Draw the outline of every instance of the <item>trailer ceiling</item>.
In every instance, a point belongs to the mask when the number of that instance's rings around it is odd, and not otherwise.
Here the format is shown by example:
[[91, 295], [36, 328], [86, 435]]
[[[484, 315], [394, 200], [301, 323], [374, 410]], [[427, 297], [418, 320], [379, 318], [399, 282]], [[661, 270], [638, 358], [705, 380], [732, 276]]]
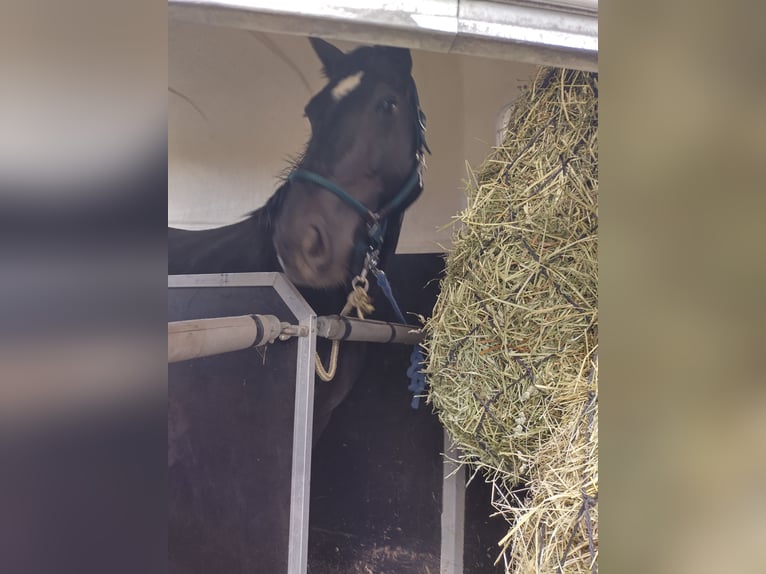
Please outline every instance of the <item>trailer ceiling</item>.
[[169, 15], [171, 19], [277, 33], [320, 36], [329, 39], [366, 43], [376, 43], [444, 53], [454, 53], [510, 60], [527, 63], [597, 71], [598, 33], [598, 0], [385, 0], [372, 7], [368, 0], [278, 0], [169, 0]]

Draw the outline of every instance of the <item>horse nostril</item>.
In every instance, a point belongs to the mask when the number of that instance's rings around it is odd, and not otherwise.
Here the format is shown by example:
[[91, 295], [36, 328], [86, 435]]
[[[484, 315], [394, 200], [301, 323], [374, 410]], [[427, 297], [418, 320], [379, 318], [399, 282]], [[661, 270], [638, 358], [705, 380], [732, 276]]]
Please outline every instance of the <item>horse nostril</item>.
[[308, 231], [306, 241], [307, 241], [306, 254], [312, 257], [320, 257], [324, 249], [324, 244], [319, 229], [315, 226], [311, 226]]
[[302, 242], [303, 252], [307, 262], [316, 271], [328, 262], [329, 258], [329, 247], [325, 233], [316, 225], [310, 225], [306, 230]]

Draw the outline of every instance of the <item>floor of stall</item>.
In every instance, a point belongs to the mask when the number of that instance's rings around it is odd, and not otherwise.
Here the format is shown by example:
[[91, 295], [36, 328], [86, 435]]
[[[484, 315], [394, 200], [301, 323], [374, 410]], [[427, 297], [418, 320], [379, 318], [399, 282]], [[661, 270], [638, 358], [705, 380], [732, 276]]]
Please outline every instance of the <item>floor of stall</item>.
[[[372, 345], [365, 374], [337, 410], [313, 453], [309, 545], [309, 574], [436, 574], [440, 572], [442, 461], [443, 443], [442, 427], [431, 408], [422, 401], [418, 411], [410, 407], [411, 396], [406, 375], [411, 348], [397, 345]], [[491, 488], [478, 476], [466, 491], [464, 570], [466, 574], [503, 573], [502, 566], [493, 566], [498, 554], [497, 542], [508, 529], [501, 518], [491, 518]], [[438, 283], [429, 281], [438, 277], [443, 265], [441, 255], [400, 255], [389, 267], [389, 275], [402, 309], [427, 315], [435, 304]]]

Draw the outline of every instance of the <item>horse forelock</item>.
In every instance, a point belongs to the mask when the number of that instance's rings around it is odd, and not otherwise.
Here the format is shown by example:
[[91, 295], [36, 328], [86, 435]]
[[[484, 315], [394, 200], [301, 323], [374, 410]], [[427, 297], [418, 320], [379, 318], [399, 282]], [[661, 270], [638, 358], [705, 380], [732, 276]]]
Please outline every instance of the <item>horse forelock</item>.
[[322, 72], [327, 81], [326, 85], [312, 97], [306, 107], [307, 115], [311, 116], [320, 117], [345, 99], [345, 97], [353, 92], [359, 92], [365, 86], [378, 82], [382, 82], [402, 91], [409, 91], [414, 82], [410, 69], [403, 69], [384, 47], [376, 46], [364, 46], [346, 54], [341, 61], [335, 63], [331, 72], [323, 68]]

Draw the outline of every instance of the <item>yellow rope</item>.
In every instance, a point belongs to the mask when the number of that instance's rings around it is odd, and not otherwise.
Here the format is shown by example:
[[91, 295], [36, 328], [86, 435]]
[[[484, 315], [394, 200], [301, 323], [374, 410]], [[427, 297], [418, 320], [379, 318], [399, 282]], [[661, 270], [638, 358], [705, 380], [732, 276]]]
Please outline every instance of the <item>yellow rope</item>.
[[[362, 278], [359, 282], [356, 278], [353, 283], [353, 288], [347, 298], [347, 302], [339, 315], [344, 316], [350, 314], [353, 309], [357, 309], [357, 316], [361, 319], [373, 312], [374, 308], [371, 300], [367, 292], [368, 284], [366, 279]], [[329, 365], [327, 369], [323, 365], [318, 353], [315, 353], [315, 370], [320, 379], [326, 382], [331, 381], [334, 377], [337, 369], [340, 341], [334, 340], [332, 344]]]
[[348, 315], [353, 309], [357, 309], [357, 315], [360, 319], [364, 319], [365, 315], [369, 315], [374, 311], [374, 307], [370, 298], [365, 288], [360, 285], [356, 285], [348, 295], [346, 304], [340, 314], [344, 316]]
[[321, 361], [319, 354], [315, 352], [315, 368], [317, 376], [324, 382], [330, 382], [335, 376], [339, 351], [339, 341], [335, 340], [332, 344], [329, 367], [325, 369]]

